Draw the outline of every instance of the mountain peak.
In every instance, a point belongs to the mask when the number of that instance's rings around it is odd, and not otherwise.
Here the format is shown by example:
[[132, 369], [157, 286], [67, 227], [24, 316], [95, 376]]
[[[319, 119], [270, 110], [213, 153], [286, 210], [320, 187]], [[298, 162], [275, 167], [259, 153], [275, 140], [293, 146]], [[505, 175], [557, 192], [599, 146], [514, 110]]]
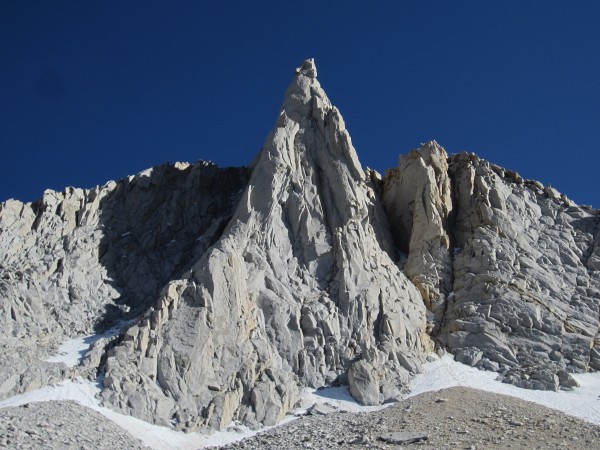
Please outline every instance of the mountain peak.
[[317, 78], [317, 71], [315, 63], [313, 58], [305, 60], [300, 66], [295, 69], [295, 73], [299, 75], [303, 75], [310, 78]]
[[[184, 277], [172, 282], [155, 305], [162, 312], [130, 332], [137, 342], [152, 331], [157, 340], [152, 342], [152, 355], [146, 358], [146, 346], [142, 353], [143, 367], [130, 363], [129, 347], [119, 346], [109, 361], [105, 379], [120, 381], [125, 373], [145, 378], [135, 389], [141, 400], [132, 407], [123, 406], [129, 413], [156, 421], [167, 421], [185, 407], [195, 423], [221, 429], [233, 420], [271, 425], [282, 419], [298, 400], [300, 385], [316, 387], [346, 379], [352, 394], [360, 403], [374, 405], [396, 397], [432, 346], [426, 331], [425, 306], [420, 294], [392, 260], [393, 244], [382, 207], [359, 162], [339, 110], [332, 105], [316, 78], [316, 70], [312, 58], [298, 68], [285, 96], [281, 113], [263, 148], [235, 211], [217, 242], [198, 259]], [[116, 384], [106, 391], [103, 398], [114, 406], [126, 405], [129, 394]]]
[[[39, 202], [25, 205], [14, 200], [0, 205], [0, 366], [0, 398], [77, 375], [92, 379], [103, 371], [102, 403], [141, 419], [191, 432], [206, 426], [221, 429], [238, 420], [252, 426], [273, 425], [295, 406], [304, 388], [347, 384], [351, 395], [362, 404], [373, 405], [397, 399], [434, 346], [454, 352], [457, 360], [476, 368], [499, 372], [503, 380], [525, 388], [558, 390], [578, 385], [570, 374], [600, 369], [600, 218], [597, 212], [578, 207], [552, 189], [466, 153], [450, 156], [433, 140], [406, 155], [381, 180], [363, 171], [339, 110], [333, 106], [316, 78], [315, 60], [307, 59], [296, 69], [275, 125], [252, 169], [221, 169], [205, 163], [165, 165], [89, 190], [47, 191]], [[115, 320], [133, 318], [114, 340], [104, 336], [92, 345], [80, 365], [67, 369], [45, 359], [64, 338], [106, 330]]]
[[307, 59], [296, 70], [296, 74], [286, 92], [279, 117], [274, 130], [267, 138], [264, 148], [269, 160], [281, 159], [284, 164], [295, 167], [294, 160], [311, 160], [323, 169], [322, 165], [341, 164], [349, 169], [353, 178], [363, 181], [364, 174], [342, 117], [339, 111], [331, 102], [316, 77], [316, 67], [313, 59]]
[[299, 123], [306, 119], [311, 121], [313, 115], [323, 116], [323, 110], [331, 109], [332, 106], [326, 94], [321, 87], [316, 77], [317, 73], [316, 67], [313, 59], [306, 59], [300, 66], [295, 69], [295, 74], [285, 94], [281, 112], [282, 116], [276, 125], [280, 127], [283, 123], [283, 117], [287, 117]]

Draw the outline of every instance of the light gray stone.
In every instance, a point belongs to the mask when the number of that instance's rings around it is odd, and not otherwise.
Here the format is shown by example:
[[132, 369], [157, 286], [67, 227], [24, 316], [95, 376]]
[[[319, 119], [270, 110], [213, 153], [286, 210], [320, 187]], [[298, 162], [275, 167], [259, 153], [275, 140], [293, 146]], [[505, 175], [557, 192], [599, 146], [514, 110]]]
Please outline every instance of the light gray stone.
[[380, 377], [373, 365], [366, 361], [361, 360], [352, 364], [348, 373], [348, 381], [350, 392], [356, 400], [365, 405], [379, 405], [382, 401], [382, 395], [380, 391]]
[[452, 290], [452, 267], [450, 251], [449, 218], [453, 211], [451, 180], [448, 173], [447, 154], [434, 140], [425, 144], [420, 148], [400, 157], [398, 168], [387, 171], [384, 181], [383, 204], [390, 221], [391, 228], [397, 247], [408, 256], [403, 270], [421, 293], [428, 309], [433, 312], [437, 325], [442, 320], [446, 298]]
[[[39, 201], [24, 204], [13, 199], [0, 204], [0, 353], [3, 363], [0, 367], [0, 398], [33, 389], [37, 386], [59, 381], [71, 374], [63, 365], [43, 361], [58, 349], [59, 342], [67, 338], [101, 332], [120, 320], [138, 315], [153, 304], [163, 284], [181, 273], [217, 239], [232, 213], [232, 206], [248, 181], [248, 169], [220, 169], [211, 164], [199, 162], [195, 164], [167, 164], [149, 169], [137, 175], [88, 190], [68, 188], [61, 192], [47, 190]], [[89, 368], [84, 376], [94, 376], [105, 350], [99, 347], [86, 363]]]
[[[332, 373], [344, 374], [368, 355], [370, 363], [380, 375], [382, 385], [404, 385], [432, 345], [425, 331], [425, 308], [420, 294], [393, 262], [393, 245], [384, 212], [372, 182], [361, 167], [342, 118], [318, 83], [313, 60], [306, 60], [298, 70], [286, 94], [279, 118], [253, 168], [252, 176], [227, 227], [215, 245], [193, 265], [188, 273], [165, 287], [151, 314], [146, 316], [132, 333], [133, 345], [124, 342], [108, 355], [107, 374], [112, 379], [139, 378], [136, 388], [146, 393], [147, 404], [124, 407], [127, 412], [142, 418], [157, 418], [155, 401], [168, 393], [176, 400], [175, 409], [186, 409], [192, 422], [219, 428], [234, 420], [272, 424], [279, 420], [297, 403], [299, 386], [321, 387]], [[155, 366], [144, 363], [144, 352], [132, 354], [132, 348], [145, 346], [148, 327], [155, 335], [149, 340], [156, 350]], [[121, 408], [127, 395], [121, 385], [112, 382], [104, 398]], [[374, 396], [352, 389], [358, 401], [376, 405], [385, 400], [378, 387]], [[224, 386], [219, 390], [209, 389], [209, 385]], [[398, 394], [392, 388], [381, 392]]]
[[[600, 369], [600, 213], [577, 205], [557, 191], [466, 153], [450, 156], [434, 140], [400, 158], [398, 167], [382, 176], [360, 164], [341, 115], [320, 86], [314, 61], [306, 60], [295, 72], [274, 127], [252, 167], [223, 169], [206, 162], [165, 164], [89, 190], [68, 188], [61, 192], [47, 190], [39, 201], [25, 204], [11, 199], [0, 206], [0, 398], [80, 375], [91, 379], [104, 372], [103, 404], [147, 421], [188, 431], [225, 427], [235, 420], [253, 427], [275, 424], [298, 403], [301, 388], [345, 383], [359, 403], [373, 405], [397, 399], [429, 352], [446, 348], [465, 364], [502, 373], [503, 381], [531, 389], [570, 389], [577, 385], [571, 374]], [[97, 341], [74, 368], [45, 361], [65, 338], [93, 334], [125, 319], [131, 320], [118, 336]]]
[[426, 433], [418, 432], [404, 432], [396, 432], [386, 433], [378, 437], [378, 440], [388, 443], [397, 445], [401, 445], [413, 443], [420, 442], [428, 440], [428, 436]]
[[338, 409], [328, 404], [314, 404], [314, 405], [310, 407], [307, 411], [308, 414], [313, 415], [328, 415], [334, 413], [338, 411]]
[[486, 162], [472, 155], [460, 154], [449, 158], [449, 173], [453, 186], [454, 217], [451, 236], [455, 246], [459, 249], [452, 261], [454, 297], [445, 306], [444, 324], [439, 337], [440, 341], [451, 348], [458, 358], [470, 363], [464, 352], [477, 347], [490, 362], [481, 363], [484, 368], [492, 368], [491, 361], [510, 369], [504, 380], [528, 388], [557, 390], [560, 382], [567, 387], [571, 382], [559, 373], [588, 371], [594, 363], [594, 337], [598, 334], [600, 297], [595, 293], [600, 279], [589, 269], [591, 255], [595, 254], [599, 219], [596, 211], [573, 211], [572, 207], [562, 201], [553, 188], [546, 189], [544, 194], [531, 189], [532, 184], [521, 184], [515, 177], [502, 177]]

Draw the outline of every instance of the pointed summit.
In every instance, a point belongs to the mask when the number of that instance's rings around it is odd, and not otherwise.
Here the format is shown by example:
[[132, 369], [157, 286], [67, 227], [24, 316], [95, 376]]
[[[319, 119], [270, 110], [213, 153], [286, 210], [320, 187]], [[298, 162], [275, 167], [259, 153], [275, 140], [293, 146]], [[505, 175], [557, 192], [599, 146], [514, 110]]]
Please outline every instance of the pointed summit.
[[310, 78], [317, 78], [317, 71], [315, 63], [313, 57], [304, 61], [301, 66], [295, 69], [296, 74], [306, 76]]
[[263, 152], [268, 159], [280, 159], [282, 163], [295, 168], [297, 161], [308, 160], [320, 167], [335, 161], [336, 166], [348, 168], [353, 181], [365, 181], [365, 176], [339, 110], [332, 104], [316, 78], [316, 67], [313, 59], [307, 59], [296, 71], [296, 75], [287, 89], [275, 129], [266, 139]]
[[[336, 382], [348, 382], [352, 395], [363, 404], [378, 404], [399, 395], [399, 389], [418, 368], [421, 353], [429, 349], [429, 339], [425, 332], [425, 309], [421, 296], [391, 259], [393, 244], [383, 209], [358, 160], [342, 118], [318, 83], [313, 59], [302, 63], [287, 91], [276, 125], [266, 140], [247, 187], [223, 235], [182, 280], [174, 281], [166, 288], [152, 316], [131, 333], [134, 347], [151, 348], [153, 353], [134, 364], [128, 354], [131, 343], [117, 347], [107, 363], [107, 379], [114, 379], [113, 373], [125, 373], [145, 381], [133, 387], [138, 394], [128, 413], [166, 421], [184, 413], [190, 423], [220, 428], [234, 420], [271, 425], [278, 421], [296, 404], [301, 386], [318, 387]], [[116, 385], [104, 397], [116, 405], [126, 405], [131, 393]]]
[[316, 78], [317, 72], [314, 59], [307, 59], [300, 66], [295, 69], [295, 75], [286, 92], [281, 110], [281, 114], [286, 113], [288, 117], [298, 119], [301, 117], [310, 117], [312, 111], [311, 108], [313, 104], [313, 97], [316, 97], [327, 100], [327, 107], [331, 108], [331, 104]]
[[[78, 375], [103, 384], [103, 403], [147, 421], [191, 432], [206, 427], [221, 428], [239, 420], [255, 427], [274, 424], [296, 405], [302, 388], [346, 384], [354, 398], [366, 406], [396, 399], [431, 349], [430, 336], [468, 366], [499, 372], [503, 381], [523, 388], [555, 390], [579, 386], [574, 374], [600, 370], [600, 211], [578, 206], [555, 190], [467, 153], [449, 156], [434, 140], [401, 157], [397, 168], [386, 172], [384, 179], [361, 167], [340, 114], [318, 84], [313, 60], [306, 60], [295, 72], [275, 125], [252, 168], [220, 169], [209, 163], [162, 165], [89, 190], [68, 188], [63, 192], [46, 191], [40, 200], [26, 204], [13, 200], [0, 204], [0, 312], [0, 399]], [[64, 355], [52, 355], [63, 339], [104, 330], [117, 319], [135, 318], [113, 337], [102, 337], [89, 347], [83, 360], [66, 369]]]

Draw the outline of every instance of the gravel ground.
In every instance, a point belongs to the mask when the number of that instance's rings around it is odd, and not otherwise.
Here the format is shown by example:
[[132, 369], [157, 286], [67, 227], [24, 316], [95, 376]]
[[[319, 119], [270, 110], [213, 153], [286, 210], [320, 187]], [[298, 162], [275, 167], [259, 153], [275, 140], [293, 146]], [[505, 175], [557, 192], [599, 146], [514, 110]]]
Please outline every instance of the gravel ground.
[[[511, 397], [490, 393], [468, 388], [457, 387], [418, 395], [377, 412], [356, 414], [337, 412], [326, 415], [310, 415], [242, 441], [222, 447], [224, 449], [300, 449], [365, 448], [394, 449], [401, 446], [419, 449], [587, 449], [600, 449], [600, 427], [536, 404]], [[383, 442], [382, 438], [400, 438], [403, 433], [426, 434], [427, 439], [418, 442], [402, 444]]]
[[72, 401], [51, 401], [26, 404], [18, 407], [0, 408], [0, 448], [21, 449], [117, 449], [145, 449], [142, 443], [114, 423], [95, 411]]
[[[339, 410], [323, 415], [316, 412], [239, 442], [221, 447], [223, 449], [341, 449], [368, 448], [391, 449], [405, 448], [426, 449], [600, 449], [600, 427], [536, 404], [511, 397], [460, 387], [421, 394], [376, 412], [354, 414]], [[53, 401], [27, 404], [22, 406], [0, 409], [0, 448], [23, 449], [145, 449], [141, 442], [95, 411], [71, 401]], [[428, 439], [411, 443], [392, 443], [402, 438], [422, 439], [424, 434]], [[321, 412], [328, 412], [326, 407], [320, 407]]]

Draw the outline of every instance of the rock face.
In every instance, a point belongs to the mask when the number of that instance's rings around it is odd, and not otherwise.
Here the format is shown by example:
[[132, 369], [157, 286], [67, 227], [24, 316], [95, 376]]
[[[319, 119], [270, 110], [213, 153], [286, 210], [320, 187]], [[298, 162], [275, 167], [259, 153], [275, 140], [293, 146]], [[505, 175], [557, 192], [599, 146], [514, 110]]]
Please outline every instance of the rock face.
[[449, 221], [453, 214], [452, 190], [450, 176], [448, 172], [447, 153], [433, 140], [420, 148], [400, 157], [399, 167], [388, 171], [385, 178], [383, 204], [390, 220], [392, 232], [397, 246], [407, 257], [404, 266], [404, 272], [420, 291], [427, 306], [439, 324], [443, 317], [446, 298], [451, 291], [453, 278], [450, 243], [452, 230]]
[[568, 373], [598, 369], [599, 343], [600, 273], [598, 269], [598, 229], [600, 218], [597, 211], [580, 208], [553, 189], [532, 181], [525, 181], [518, 175], [466, 153], [447, 157], [446, 152], [433, 141], [400, 158], [399, 167], [385, 174], [383, 199], [398, 246], [407, 254], [404, 271], [421, 291], [434, 320], [433, 333], [441, 344], [450, 349], [461, 362], [501, 373], [505, 381], [527, 388], [557, 390], [559, 386], [572, 387], [575, 383]]
[[32, 205], [10, 200], [0, 205], [0, 346], [3, 363], [0, 367], [0, 398], [38, 387], [66, 376], [65, 368], [42, 362], [65, 336], [92, 334], [111, 326], [115, 321], [135, 316], [153, 304], [160, 290], [168, 280], [182, 272], [190, 262], [203, 253], [220, 235], [249, 177], [248, 169], [224, 169], [202, 162], [194, 165], [180, 164], [159, 166], [123, 180], [89, 190], [68, 188], [63, 192], [46, 191], [42, 199]]
[[[578, 207], [550, 186], [545, 187], [466, 153], [450, 156], [434, 141], [401, 157], [397, 168], [388, 171], [383, 179], [375, 172], [361, 167], [342, 118], [317, 82], [314, 61], [307, 60], [297, 69], [274, 127], [252, 168], [220, 169], [208, 163], [162, 165], [128, 178], [89, 190], [46, 191], [42, 200], [28, 205], [10, 199], [0, 207], [0, 398], [79, 374], [104, 376], [103, 403], [144, 420], [189, 431], [205, 427], [220, 428], [237, 419], [256, 426], [274, 424], [296, 405], [300, 387], [347, 384], [353, 397], [370, 406], [395, 399], [435, 344], [450, 349], [462, 363], [499, 372], [504, 380], [526, 388], [553, 389], [575, 385], [569, 373], [600, 369], [600, 216], [598, 211]], [[97, 341], [78, 369], [44, 361], [65, 337], [102, 331], [122, 320], [131, 320], [119, 337]]]
[[515, 173], [490, 164], [471, 155], [462, 154], [451, 157], [449, 171], [453, 184], [456, 214], [453, 233], [455, 252], [453, 261], [454, 295], [450, 296], [440, 338], [442, 342], [471, 364], [503, 372], [506, 380], [519, 386], [540, 389], [557, 389], [559, 385], [569, 387], [574, 384], [568, 372], [584, 372], [598, 367], [598, 341], [600, 301], [600, 273], [595, 266], [600, 219], [598, 212], [580, 208], [551, 188], [544, 188], [537, 182], [525, 181]]
[[332, 106], [317, 80], [313, 61], [306, 61], [296, 74], [288, 90], [275, 128], [267, 139], [239, 205], [220, 240], [182, 278], [167, 285], [153, 312], [127, 333], [124, 343], [110, 351], [106, 367], [105, 400], [140, 418], [165, 423], [173, 417], [189, 429], [204, 425], [219, 428], [235, 419], [251, 423], [275, 424], [296, 403], [298, 385], [318, 387], [327, 383], [348, 381], [358, 399], [370, 405], [394, 398], [419, 365], [419, 355], [429, 348], [429, 339], [425, 332], [425, 308], [420, 295], [391, 259], [393, 247], [387, 221], [370, 180], [372, 175], [362, 170], [338, 110]]

